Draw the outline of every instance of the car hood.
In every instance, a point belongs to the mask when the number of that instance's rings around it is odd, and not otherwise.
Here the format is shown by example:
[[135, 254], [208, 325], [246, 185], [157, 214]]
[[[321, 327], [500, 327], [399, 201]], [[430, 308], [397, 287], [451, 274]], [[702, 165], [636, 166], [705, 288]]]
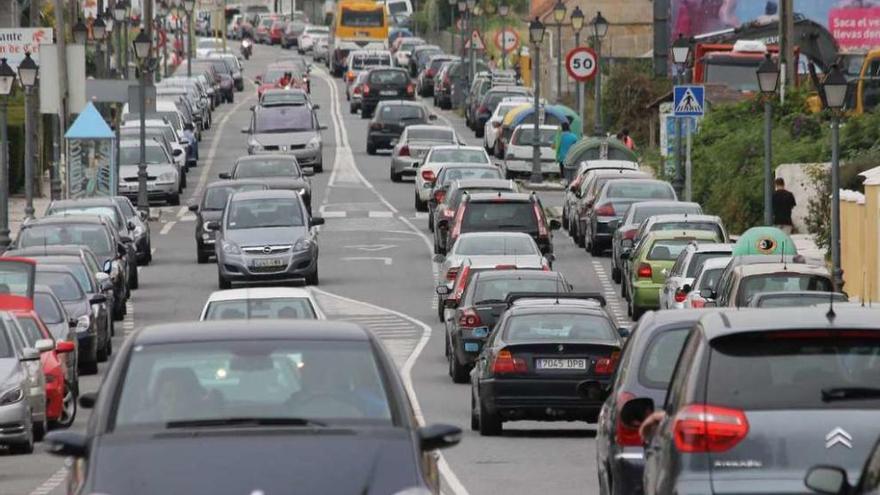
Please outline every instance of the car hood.
[[[175, 166], [171, 164], [148, 164], [147, 169], [148, 176], [155, 176], [157, 177], [163, 173], [170, 172], [176, 172]], [[119, 179], [136, 178], [138, 174], [138, 165], [123, 165], [119, 167]]]
[[[215, 495], [236, 495], [262, 493], [269, 495], [293, 493], [390, 494], [420, 484], [418, 471], [415, 466], [414, 444], [405, 430], [384, 429], [377, 432], [354, 432], [343, 430], [314, 431], [298, 429], [260, 429], [182, 431], [175, 434], [150, 435], [117, 433], [96, 438], [90, 465], [88, 493], [125, 494], [130, 495], [168, 493], [211, 493]], [[194, 475], [191, 462], [194, 458], [199, 460], [199, 475]]]
[[13, 376], [22, 372], [19, 360], [16, 358], [0, 358], [0, 387], [4, 390], [8, 387], [18, 385], [18, 380], [12, 380]]
[[251, 139], [264, 146], [269, 145], [305, 145], [313, 138], [319, 135], [314, 131], [302, 131], [300, 132], [268, 133], [257, 133], [252, 135]]
[[227, 230], [224, 233], [224, 238], [237, 244], [242, 247], [287, 244], [292, 244], [308, 235], [308, 229], [305, 227], [273, 227], [271, 228], [261, 228], [249, 229]]

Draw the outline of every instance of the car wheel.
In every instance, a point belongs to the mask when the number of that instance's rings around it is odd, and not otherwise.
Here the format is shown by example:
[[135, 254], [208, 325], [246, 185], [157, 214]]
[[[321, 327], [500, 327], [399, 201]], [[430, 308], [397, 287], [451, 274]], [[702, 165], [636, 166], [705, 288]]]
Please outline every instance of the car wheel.
[[367, 145], [366, 148], [368, 155], [375, 155], [377, 150], [375, 144], [370, 141], [367, 141]]
[[515, 178], [515, 174], [512, 172], [508, 170], [505, 170], [505, 179], [510, 180], [516, 179]]
[[231, 282], [225, 279], [222, 275], [218, 269], [218, 286], [220, 290], [224, 290], [231, 289]]
[[479, 403], [479, 416], [478, 420], [479, 424], [479, 431], [481, 436], [496, 436], [501, 435], [503, 428], [501, 418], [496, 414], [490, 414], [485, 407], [481, 400]]
[[357, 113], [357, 109], [354, 104], [350, 104], [350, 112], [351, 114], [355, 114]]
[[315, 286], [319, 285], [319, 277], [317, 263], [315, 269], [311, 274], [309, 274], [306, 278], [306, 284], [309, 285]]
[[591, 237], [589, 247], [589, 251], [592, 256], [597, 257], [601, 256], [603, 253], [602, 247], [597, 239]]
[[[107, 350], [107, 345], [105, 344], [104, 346], [97, 349], [96, 358], [96, 362], [105, 362], [109, 359], [109, 354]], [[110, 337], [108, 336], [107, 340], [109, 341]]]
[[205, 253], [201, 245], [197, 245], [197, 263], [200, 264], [206, 263], [208, 262], [210, 257], [209, 254]]
[[468, 370], [466, 366], [459, 363], [456, 354], [453, 349], [450, 349], [448, 358], [449, 366], [449, 374], [454, 383], [466, 383], [468, 376]]
[[[437, 313], [438, 319], [442, 324], [444, 321], [444, 310], [443, 301], [439, 295], [437, 297]], [[448, 352], [448, 344], [446, 347], [446, 352]]]
[[112, 313], [113, 313], [113, 319], [117, 321], [121, 321], [125, 315], [125, 302], [121, 300], [117, 300], [114, 305]]
[[561, 218], [562, 226], [564, 230], [568, 231], [569, 227], [569, 221], [567, 213], [567, 211], [563, 210]]
[[81, 361], [79, 367], [80, 374], [85, 375], [94, 375], [98, 373], [98, 366], [97, 361], [87, 361], [85, 362]]
[[622, 280], [621, 276], [621, 272], [619, 268], [613, 266], [612, 270], [611, 277], [614, 283], [620, 284]]
[[61, 415], [58, 420], [53, 422], [52, 427], [55, 428], [69, 428], [73, 423], [75, 419], [77, 410], [77, 399], [74, 387], [71, 383], [65, 381], [65, 394], [62, 400], [61, 411]]
[[415, 210], [419, 212], [424, 212], [428, 210], [427, 206], [427, 202], [421, 200], [417, 192], [414, 192], [414, 202]]
[[46, 419], [45, 418], [41, 421], [33, 424], [32, 428], [33, 434], [33, 441], [41, 441], [44, 437], [46, 433], [48, 428]]
[[188, 174], [184, 173], [181, 178], [180, 185], [180, 191], [178, 192], [182, 193], [183, 191], [187, 186], [187, 175]]
[[170, 206], [179, 206], [180, 204], [180, 193], [176, 193], [172, 195], [169, 198], [168, 202]]
[[133, 270], [131, 270], [130, 277], [130, 285], [129, 285], [131, 289], [135, 290], [139, 288], [139, 278], [138, 271], [136, 267], [137, 266], [133, 266]]
[[476, 401], [474, 397], [474, 393], [472, 391], [471, 398], [471, 408], [470, 423], [470, 427], [472, 431], [479, 431], [479, 418], [478, 411], [476, 405]]
[[[626, 283], [626, 281], [622, 280], [621, 287], [621, 298], [627, 301], [628, 301], [628, 291]], [[630, 313], [628, 312], [628, 314], [632, 314]]]
[[323, 162], [319, 162], [319, 163], [313, 166], [313, 172], [316, 173], [322, 173], [323, 171]]
[[400, 180], [402, 180], [400, 175], [394, 173], [393, 169], [391, 169], [390, 172], [390, 179], [391, 181], [397, 183], [402, 181]]
[[428, 218], [428, 228], [430, 232], [433, 232], [434, 230], [433, 214], [429, 213]]
[[577, 232], [575, 237], [575, 241], [577, 246], [583, 248], [585, 247], [585, 235], [582, 230], [582, 229], [578, 227]]
[[[635, 306], [634, 300], [631, 304], [632, 308], [631, 312], [631, 316], [633, 321], [638, 321], [643, 314], [645, 313], [645, 309], [640, 307]], [[633, 298], [631, 298], [632, 302]]]
[[482, 138], [484, 135], [484, 129], [483, 127], [479, 127], [479, 124], [475, 122], [474, 126], [475, 137], [478, 138]]

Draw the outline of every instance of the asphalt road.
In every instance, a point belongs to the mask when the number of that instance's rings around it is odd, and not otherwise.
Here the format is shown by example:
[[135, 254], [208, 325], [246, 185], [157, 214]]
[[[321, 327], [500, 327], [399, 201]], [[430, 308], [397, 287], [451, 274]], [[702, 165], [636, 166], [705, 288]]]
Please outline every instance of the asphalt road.
[[[319, 233], [320, 269], [319, 301], [328, 317], [359, 321], [380, 335], [399, 365], [424, 421], [458, 424], [466, 431], [460, 446], [443, 452], [440, 462], [444, 478], [444, 493], [484, 494], [503, 489], [505, 493], [597, 494], [593, 426], [582, 423], [506, 423], [504, 436], [486, 439], [469, 430], [469, 387], [451, 383], [443, 353], [443, 325], [437, 322], [434, 291], [435, 272], [426, 217], [414, 211], [412, 182], [392, 183], [388, 176], [389, 156], [366, 154], [366, 120], [349, 113], [342, 83], [328, 76], [319, 64], [313, 75], [313, 101], [321, 106], [318, 119], [329, 128], [324, 133], [324, 173], [312, 177], [314, 211], [328, 220]], [[139, 289], [133, 293], [128, 315], [116, 340], [145, 325], [196, 319], [208, 295], [218, 287], [215, 265], [195, 263], [194, 218], [184, 207], [160, 207], [160, 219], [152, 223], [154, 263], [141, 269]], [[246, 137], [240, 130], [249, 122], [249, 107], [256, 102], [256, 90], [249, 81], [234, 102], [215, 111], [213, 128], [204, 135], [199, 168], [191, 170], [185, 199], [198, 197], [204, 185], [217, 179], [217, 174], [229, 171], [235, 158], [246, 153]], [[0, 495], [39, 495], [64, 493], [65, 460], [47, 455], [38, 443], [35, 454], [23, 456], [0, 455]], [[625, 318], [625, 309], [610, 283], [608, 258], [594, 259], [558, 231], [554, 240], [557, 259], [555, 266], [578, 290], [602, 291], [616, 314]], [[280, 49], [258, 46], [246, 67], [246, 77], [252, 77], [281, 53]], [[470, 144], [479, 142], [454, 113], [437, 111], [443, 122], [451, 123]], [[99, 375], [81, 378], [82, 391], [96, 391], [107, 365], [101, 365]], [[561, 205], [560, 192], [541, 192], [545, 206]], [[73, 429], [85, 429], [89, 411], [80, 410]]]

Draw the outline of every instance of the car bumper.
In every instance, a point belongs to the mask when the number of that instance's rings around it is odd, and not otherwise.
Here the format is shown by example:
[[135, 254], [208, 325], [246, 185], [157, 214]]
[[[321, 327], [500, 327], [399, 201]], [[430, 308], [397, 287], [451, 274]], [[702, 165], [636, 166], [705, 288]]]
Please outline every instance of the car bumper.
[[614, 486], [621, 488], [617, 493], [622, 493], [638, 495], [644, 493], [642, 481], [645, 463], [644, 460], [644, 449], [640, 448], [626, 448], [621, 452], [616, 452], [610, 460], [610, 467], [612, 474]]
[[476, 359], [483, 347], [486, 337], [480, 337], [474, 336], [473, 330], [463, 330], [459, 329], [453, 331], [451, 335], [452, 350], [456, 355], [458, 362], [469, 366], [474, 364]]
[[30, 425], [29, 411], [27, 405], [27, 399], [22, 399], [16, 403], [0, 406], [0, 444], [24, 443], [27, 442]]
[[391, 163], [391, 168], [394, 173], [404, 175], [416, 175], [419, 162], [411, 158], [401, 157], [393, 157]]
[[[400, 138], [400, 133], [369, 132], [367, 137], [367, 141], [373, 145], [378, 148], [391, 148], [391, 142]], [[362, 101], [362, 107], [364, 104]]]
[[589, 401], [580, 397], [577, 392], [577, 385], [583, 381], [596, 378], [585, 376], [579, 376], [570, 378], [514, 379], [487, 379], [480, 382], [480, 399], [489, 411], [500, 415], [503, 419], [558, 420], [579, 420], [594, 419], [602, 406], [602, 401]]
[[321, 165], [323, 156], [322, 147], [315, 149], [295, 150], [292, 154], [295, 156], [300, 166], [310, 166]]
[[268, 281], [281, 282], [288, 282], [301, 281], [317, 269], [318, 255], [317, 247], [313, 249], [294, 253], [288, 256], [285, 266], [269, 269], [257, 269], [252, 266], [252, 261], [261, 258], [254, 256], [242, 256], [218, 255], [218, 268], [223, 278], [233, 283], [259, 283]]
[[633, 305], [642, 308], [659, 308], [659, 295], [662, 288], [662, 285], [649, 282], [636, 282], [633, 286], [631, 296], [633, 300]]
[[[148, 182], [147, 187], [148, 197], [153, 198], [163, 198], [177, 193], [178, 191], [177, 183], [162, 183]], [[136, 182], [132, 183], [127, 182], [119, 184], [118, 189], [119, 194], [127, 197], [130, 199], [136, 199], [138, 195], [138, 185]]]
[[609, 227], [611, 222], [619, 222], [620, 217], [598, 217], [596, 220], [593, 235], [598, 239], [610, 241], [613, 237], [614, 231], [617, 229]]
[[[532, 170], [532, 163], [531, 159], [515, 159], [511, 160], [506, 160], [504, 163], [507, 170], [512, 172], [525, 173], [530, 173]], [[559, 174], [559, 169], [558, 164], [554, 161], [545, 161], [547, 160], [541, 162], [541, 170], [542, 174]]]

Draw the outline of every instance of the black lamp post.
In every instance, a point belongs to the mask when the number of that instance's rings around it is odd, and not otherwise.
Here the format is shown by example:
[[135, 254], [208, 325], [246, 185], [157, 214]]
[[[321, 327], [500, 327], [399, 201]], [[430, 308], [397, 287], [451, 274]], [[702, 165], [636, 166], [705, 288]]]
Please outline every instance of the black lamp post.
[[192, 78], [192, 70], [191, 66], [192, 62], [192, 51], [193, 47], [192, 30], [192, 16], [195, 6], [195, 0], [183, 0], [182, 5], [186, 13], [187, 25], [187, 77]]
[[33, 104], [31, 93], [37, 81], [38, 66], [31, 57], [30, 53], [26, 53], [25, 57], [18, 67], [19, 75], [19, 80], [25, 90], [25, 165], [25, 196], [26, 200], [25, 211], [25, 218], [30, 219], [34, 218], [33, 198], [34, 194], [35, 150], [35, 127], [36, 123], [31, 108]]
[[[576, 47], [580, 46], [580, 35], [585, 21], [585, 17], [579, 6], [576, 6], [570, 17], [571, 23], [575, 38], [575, 45]], [[581, 81], [576, 81], [577, 93], [576, 91], [578, 114], [583, 119], [584, 107], [584, 97], [583, 93], [584, 85]]]
[[533, 46], [534, 54], [532, 57], [534, 70], [532, 74], [535, 89], [534, 94], [534, 114], [532, 167], [531, 178], [531, 183], [540, 183], [543, 179], [541, 164], [540, 147], [541, 143], [540, 138], [540, 123], [539, 119], [540, 111], [540, 49], [545, 33], [545, 27], [537, 16], [529, 25], [529, 36], [530, 42]]
[[602, 121], [601, 102], [601, 46], [603, 38], [606, 36], [609, 26], [608, 21], [602, 16], [601, 12], [597, 12], [597, 14], [590, 22], [591, 27], [597, 54], [597, 69], [595, 81], [595, 106], [594, 135], [601, 136], [604, 132]]
[[502, 65], [502, 69], [506, 71], [507, 65], [507, 56], [508, 54], [506, 33], [507, 27], [506, 19], [510, 8], [506, 1], [507, 0], [502, 0], [498, 7], [498, 13], [502, 20], [502, 55], [501, 59]]
[[773, 216], [772, 211], [773, 178], [772, 169], [772, 105], [771, 101], [776, 92], [780, 75], [780, 71], [777, 64], [773, 62], [771, 56], [768, 52], [756, 72], [759, 88], [764, 98], [764, 225], [772, 225]]
[[822, 91], [824, 95], [826, 107], [832, 112], [832, 149], [831, 172], [831, 186], [832, 190], [831, 219], [832, 228], [831, 237], [831, 250], [833, 271], [834, 291], [841, 291], [843, 284], [841, 263], [840, 232], [840, 175], [839, 152], [839, 126], [840, 114], [845, 104], [848, 85], [845, 77], [838, 66], [834, 64], [822, 83]]
[[146, 87], [148, 83], [148, 70], [150, 63], [152, 40], [143, 28], [133, 41], [134, 53], [141, 67], [139, 90], [139, 107], [140, 133], [138, 173], [138, 188], [137, 207], [142, 211], [149, 213], [149, 204], [147, 186], [148, 177], [146, 159], [146, 134], [145, 130], [146, 112]]
[[459, 21], [460, 49], [461, 57], [464, 58], [464, 49], [465, 43], [464, 38], [465, 34], [464, 34], [466, 26], [465, 25], [465, 15], [467, 8], [467, 4], [465, 0], [458, 0], [457, 5], [459, 13]]
[[127, 0], [118, 0], [114, 7], [113, 13], [119, 34], [118, 43], [120, 47], [120, 51], [117, 62], [121, 69], [123, 78], [128, 78], [129, 54], [129, 38], [130, 16], [130, 5]]
[[[673, 61], [676, 67], [675, 79], [674, 83], [679, 85], [683, 83], [687, 65], [690, 59], [692, 46], [689, 39], [680, 34], [672, 46]], [[684, 188], [684, 184], [686, 180], [683, 160], [684, 138], [683, 133], [682, 118], [675, 117], [676, 135], [676, 152], [675, 175], [673, 179], [673, 185], [678, 195], [681, 196]]]
[[9, 169], [7, 151], [9, 147], [7, 127], [7, 115], [8, 99], [12, 92], [16, 76], [15, 72], [8, 64], [6, 58], [1, 58], [0, 63], [0, 250], [5, 250], [11, 244], [9, 225]]
[[450, 33], [450, 53], [455, 53], [455, 23], [456, 19], [455, 14], [456, 4], [457, 4], [456, 0], [448, 0], [450, 21], [450, 26], [452, 27], [452, 31]]
[[562, 0], [558, 0], [553, 9], [553, 15], [556, 27], [556, 41], [557, 55], [556, 59], [557, 64], [556, 79], [556, 98], [557, 102], [561, 100], [562, 88], [562, 27], [567, 11], [566, 7]]

